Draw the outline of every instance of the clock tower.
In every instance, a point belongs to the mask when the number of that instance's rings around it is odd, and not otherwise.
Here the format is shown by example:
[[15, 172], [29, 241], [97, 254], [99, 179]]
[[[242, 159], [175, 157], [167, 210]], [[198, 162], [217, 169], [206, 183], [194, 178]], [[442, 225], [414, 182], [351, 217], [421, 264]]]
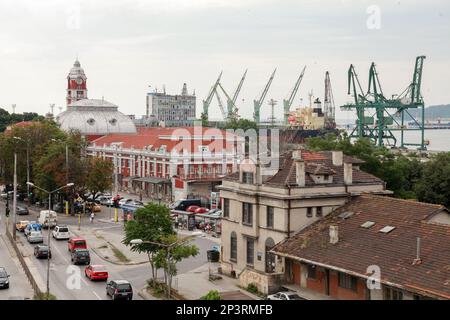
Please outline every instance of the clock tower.
[[87, 87], [86, 82], [87, 78], [85, 75], [83, 68], [82, 69], [80, 63], [77, 58], [74, 64], [69, 73], [67, 77], [68, 84], [66, 101], [68, 106], [72, 103], [83, 99], [87, 99]]

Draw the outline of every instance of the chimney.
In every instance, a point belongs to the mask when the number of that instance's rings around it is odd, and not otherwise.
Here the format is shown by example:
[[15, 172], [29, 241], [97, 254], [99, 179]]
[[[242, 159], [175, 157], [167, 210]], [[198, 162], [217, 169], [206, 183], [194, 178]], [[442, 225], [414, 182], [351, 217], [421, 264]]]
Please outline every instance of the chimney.
[[305, 162], [302, 160], [301, 155], [301, 150], [296, 150], [292, 152], [292, 157], [295, 163], [296, 181], [297, 185], [300, 187], [304, 187], [305, 185]]
[[343, 152], [341, 151], [332, 151], [332, 162], [334, 166], [342, 166], [343, 164]]
[[329, 228], [329, 230], [330, 244], [334, 244], [338, 243], [339, 240], [338, 227], [337, 225], [330, 225]]
[[421, 264], [422, 261], [420, 256], [421, 254], [421, 241], [420, 237], [417, 237], [417, 242], [416, 253], [416, 257], [413, 261], [413, 265]]
[[344, 183], [347, 185], [352, 185], [353, 172], [352, 163], [344, 163]]

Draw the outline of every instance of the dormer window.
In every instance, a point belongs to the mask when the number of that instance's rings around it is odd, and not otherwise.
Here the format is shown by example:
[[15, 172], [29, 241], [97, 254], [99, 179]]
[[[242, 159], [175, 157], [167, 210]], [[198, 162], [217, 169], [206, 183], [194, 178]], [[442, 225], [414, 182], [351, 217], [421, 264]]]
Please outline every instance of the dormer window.
[[246, 184], [252, 184], [254, 183], [253, 172], [243, 172], [242, 175], [242, 182]]

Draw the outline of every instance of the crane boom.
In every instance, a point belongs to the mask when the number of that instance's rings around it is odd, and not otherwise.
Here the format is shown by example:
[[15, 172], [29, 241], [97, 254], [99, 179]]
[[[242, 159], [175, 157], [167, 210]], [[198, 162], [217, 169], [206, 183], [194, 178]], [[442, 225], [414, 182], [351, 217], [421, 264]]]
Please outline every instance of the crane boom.
[[259, 99], [260, 100], [254, 100], [254, 119], [256, 123], [260, 123], [260, 110], [263, 102], [267, 94], [272, 82], [277, 69], [275, 68], [268, 81]]
[[209, 106], [210, 106], [212, 100], [215, 93], [217, 87], [220, 81], [223, 71], [221, 71], [216, 81], [213, 86], [212, 86], [206, 99], [207, 100], [203, 100], [203, 115], [208, 119]]
[[283, 100], [284, 110], [284, 123], [287, 124], [288, 122], [288, 114], [294, 100], [297, 93], [303, 77], [306, 69], [305, 65], [297, 80], [292, 91], [291, 92], [289, 98]]
[[232, 101], [234, 105], [235, 104], [237, 100], [237, 98], [240, 92], [248, 70], [246, 69], [233, 95]]
[[[215, 94], [217, 99], [220, 110], [224, 119], [228, 118], [227, 117], [227, 113], [226, 115], [223, 105], [223, 104], [218, 91], [216, 90], [215, 89]], [[220, 84], [219, 85], [220, 87]]]
[[324, 114], [325, 112], [327, 126], [330, 128], [334, 128], [335, 126], [335, 109], [334, 98], [332, 90], [331, 82], [330, 78], [329, 73], [330, 72], [326, 71], [325, 78], [325, 84], [324, 105]]
[[424, 59], [427, 57], [423, 56], [418, 56], [416, 59], [415, 67], [413, 77], [413, 81], [411, 85], [411, 102], [414, 103], [421, 103], [422, 101], [421, 92], [421, 88], [422, 72]]

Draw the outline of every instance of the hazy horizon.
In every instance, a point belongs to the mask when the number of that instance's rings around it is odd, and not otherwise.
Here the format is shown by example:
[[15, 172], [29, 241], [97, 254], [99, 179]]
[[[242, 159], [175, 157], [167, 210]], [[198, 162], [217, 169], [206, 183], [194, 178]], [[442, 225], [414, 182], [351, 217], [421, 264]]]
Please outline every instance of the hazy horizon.
[[[367, 88], [368, 69], [372, 61], [376, 62], [385, 96], [401, 93], [411, 81], [416, 55], [426, 55], [422, 86], [422, 90], [426, 106], [450, 103], [450, 92], [447, 78], [450, 71], [450, 4], [445, 1], [375, 1], [353, 0], [329, 1], [323, 0], [285, 1], [259, 0], [191, 0], [130, 0], [64, 1], [0, 0], [0, 39], [4, 45], [0, 48], [0, 107], [12, 111], [11, 105], [16, 104], [16, 112], [34, 111], [43, 114], [49, 111], [49, 103], [65, 109], [66, 77], [77, 56], [88, 77], [88, 97], [107, 100], [118, 105], [122, 112], [139, 116], [145, 113], [145, 95], [150, 90], [166, 88], [167, 93], [180, 94], [183, 83], [187, 83], [189, 92], [196, 91], [198, 117], [202, 110], [202, 102], [219, 73], [223, 70], [222, 84], [231, 95], [246, 68], [248, 73], [237, 104], [243, 117], [251, 118], [253, 111], [253, 100], [260, 94], [271, 72], [277, 66], [277, 73], [265, 101], [261, 114], [264, 120], [270, 109], [266, 102], [272, 98], [278, 101], [277, 116], [281, 118], [282, 100], [288, 95], [303, 66], [307, 65], [306, 73], [293, 105], [307, 104], [309, 90], [323, 100], [325, 70], [329, 70], [339, 119], [353, 119], [353, 114], [340, 111], [338, 107], [348, 101], [347, 90], [347, 71], [350, 64], [354, 64], [363, 88]], [[220, 118], [219, 109], [215, 97], [210, 110], [210, 118]]]

